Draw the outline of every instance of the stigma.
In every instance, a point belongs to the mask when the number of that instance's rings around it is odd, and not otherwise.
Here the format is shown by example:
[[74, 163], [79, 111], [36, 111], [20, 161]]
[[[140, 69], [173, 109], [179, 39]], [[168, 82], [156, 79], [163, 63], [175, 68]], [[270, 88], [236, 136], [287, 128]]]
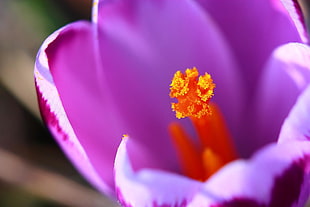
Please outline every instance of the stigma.
[[198, 71], [195, 67], [191, 69], [186, 69], [185, 73], [178, 71], [175, 73], [170, 86], [170, 97], [178, 99], [178, 102], [171, 105], [172, 110], [176, 112], [176, 118], [180, 119], [188, 117], [192, 123], [198, 137], [198, 143], [193, 141], [194, 139], [186, 132], [181, 124], [177, 122], [171, 123], [169, 127], [171, 138], [177, 152], [184, 175], [200, 181], [205, 181], [222, 167], [229, 162], [236, 159], [237, 157], [231, 138], [229, 131], [219, 107], [214, 103], [210, 101], [214, 94], [215, 83], [214, 84], [210, 74], [206, 73], [200, 77]]
[[212, 97], [214, 93], [215, 84], [214, 84], [210, 74], [206, 73], [202, 76], [199, 76], [198, 70], [195, 67], [191, 69], [186, 69], [185, 74], [179, 71], [175, 73], [170, 86], [170, 97], [178, 99], [178, 103], [172, 103], [172, 110], [176, 112], [176, 117], [179, 119], [189, 117], [201, 118], [205, 116], [210, 115], [211, 111], [210, 109], [209, 102]]

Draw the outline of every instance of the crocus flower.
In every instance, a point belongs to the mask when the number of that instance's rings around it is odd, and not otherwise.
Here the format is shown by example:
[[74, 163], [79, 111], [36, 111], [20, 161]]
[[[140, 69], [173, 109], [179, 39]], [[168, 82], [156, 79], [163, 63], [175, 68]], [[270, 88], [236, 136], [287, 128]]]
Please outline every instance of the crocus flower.
[[[297, 1], [284, 0], [282, 5], [278, 0], [100, 0], [94, 1], [92, 22], [81, 21], [70, 24], [53, 33], [43, 44], [38, 54], [35, 66], [35, 78], [41, 112], [47, 125], [64, 151], [81, 173], [100, 191], [118, 200], [124, 206], [150, 207], [211, 206], [215, 207], [234, 206], [277, 207], [304, 206], [310, 194], [310, 96], [310, 50], [301, 10]], [[196, 117], [191, 113], [201, 106], [205, 112]], [[199, 100], [193, 101], [182, 96], [188, 93]], [[199, 89], [202, 94], [195, 94]]]

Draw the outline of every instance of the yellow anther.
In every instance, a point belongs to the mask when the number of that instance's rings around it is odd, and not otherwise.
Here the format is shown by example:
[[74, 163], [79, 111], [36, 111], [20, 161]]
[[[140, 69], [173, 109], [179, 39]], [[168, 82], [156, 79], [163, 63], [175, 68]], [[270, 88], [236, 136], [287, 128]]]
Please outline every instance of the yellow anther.
[[170, 91], [171, 89], [170, 96], [172, 96], [177, 97], [184, 95], [189, 91], [188, 85], [188, 81], [186, 81], [183, 74], [179, 71], [177, 71], [174, 76], [174, 77], [170, 86], [171, 86]]
[[201, 97], [202, 100], [205, 101], [209, 100], [213, 95], [213, 90], [215, 86], [212, 79], [211, 78], [210, 74], [205, 74], [204, 76], [200, 76], [198, 82], [197, 93], [199, 97]]
[[122, 139], [130, 138], [129, 137], [129, 135], [127, 134], [123, 134]]
[[209, 105], [209, 101], [213, 95], [213, 91], [215, 86], [211, 77], [208, 73], [198, 78], [199, 74], [197, 69], [195, 67], [191, 69], [187, 69], [184, 74], [179, 71], [176, 72], [174, 76], [171, 84], [170, 93], [170, 98], [177, 98], [178, 103], [172, 103], [172, 108], [176, 113], [177, 118], [191, 117], [200, 118], [211, 113]]

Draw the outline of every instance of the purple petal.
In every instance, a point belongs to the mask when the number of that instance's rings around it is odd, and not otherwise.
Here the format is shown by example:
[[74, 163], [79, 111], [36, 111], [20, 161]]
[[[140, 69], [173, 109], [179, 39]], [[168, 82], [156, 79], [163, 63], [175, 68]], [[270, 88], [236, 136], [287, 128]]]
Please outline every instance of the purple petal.
[[[171, 109], [169, 94], [169, 85], [174, 73], [178, 70], [183, 70], [196, 66], [201, 73], [210, 72], [217, 85], [215, 99], [220, 106], [227, 118], [230, 128], [236, 129], [236, 120], [239, 116], [243, 94], [234, 63], [228, 48], [210, 17], [193, 1], [179, 0], [167, 0], [155, 1], [135, 0], [131, 1], [125, 0], [103, 2], [99, 4], [99, 15], [98, 19], [99, 31], [100, 52], [104, 69], [104, 76], [114, 96], [115, 103], [120, 110], [126, 124], [128, 124], [126, 130], [128, 134], [147, 148], [153, 154], [157, 155], [160, 163], [165, 165], [164, 169], [170, 169], [176, 159], [168, 136], [167, 129], [168, 124], [176, 118]], [[129, 147], [129, 155], [134, 151]], [[134, 158], [132, 165], [136, 166]], [[230, 105], [226, 104], [229, 99]]]
[[134, 171], [128, 156], [127, 145], [131, 140], [130, 136], [129, 138], [124, 138], [121, 143], [118, 150], [115, 162], [115, 181], [119, 200], [122, 206], [127, 207], [141, 206], [148, 207], [186, 207], [190, 202], [193, 196], [199, 189], [202, 183], [189, 179], [185, 177], [163, 171], [146, 169], [140, 170], [137, 172]]
[[273, 207], [278, 207], [303, 206], [307, 200], [310, 192], [309, 184], [310, 172], [310, 143], [301, 141], [279, 144], [274, 144], [270, 145], [259, 152], [249, 161], [239, 160], [228, 164], [204, 183], [202, 183], [174, 174], [162, 171], [147, 169], [140, 170], [135, 172], [132, 168], [127, 151], [127, 144], [131, 139], [124, 138], [118, 150], [115, 162], [115, 180], [119, 199], [123, 206], [182, 206], [197, 207], [202, 205], [207, 207], [248, 206], [262, 207], [266, 206]]
[[278, 8], [282, 5], [276, 5], [274, 0], [253, 0], [249, 1], [237, 0], [232, 0], [228, 1], [224, 0], [197, 0], [214, 19], [219, 26], [225, 37], [234, 51], [235, 57], [243, 74], [242, 78], [245, 82], [246, 89], [250, 98], [256, 86], [258, 78], [265, 63], [275, 47], [285, 43], [300, 41], [298, 34], [294, 25], [290, 22], [290, 18], [284, 10], [285, 9]]
[[309, 127], [310, 119], [310, 108], [309, 110], [310, 102], [310, 87], [308, 84], [308, 86], [299, 97], [296, 104], [294, 106], [290, 112], [283, 125], [281, 131], [279, 138], [279, 142], [281, 143], [282, 142], [298, 140], [305, 140], [310, 141], [310, 125]]
[[252, 199], [242, 198], [234, 198], [234, 199], [223, 202], [219, 204], [212, 205], [212, 207], [267, 207], [267, 205], [258, 203], [258, 202]]
[[[45, 52], [50, 45], [53, 45], [56, 40], [61, 36], [68, 31], [73, 30], [85, 29], [90, 27], [89, 23], [82, 22], [69, 25], [57, 31], [45, 40], [38, 54], [35, 66], [35, 79], [39, 102], [41, 113], [45, 122], [66, 154], [83, 175], [95, 186], [103, 192], [110, 195], [114, 194], [111, 182], [113, 182], [112, 173], [108, 174], [99, 174], [97, 167], [94, 167], [92, 156], [88, 147], [89, 144], [84, 142], [86, 141], [77, 136], [76, 131], [73, 127], [67, 116], [67, 110], [64, 109], [62, 100], [57, 89], [58, 85], [56, 86], [49, 67], [50, 60]], [[101, 166], [112, 170], [108, 162], [104, 162], [108, 156], [103, 153], [101, 155], [102, 160], [100, 164]], [[90, 46], [85, 46], [84, 50], [92, 53]], [[102, 150], [104, 146], [98, 146], [96, 147]], [[113, 161], [114, 157], [110, 157], [112, 163]], [[64, 71], [62, 67], [58, 69]], [[70, 59], [69, 55], [65, 56]]]
[[[92, 25], [87, 22], [78, 22], [67, 26], [53, 34], [43, 45], [39, 53], [36, 65], [38, 70], [37, 77], [38, 90], [42, 93], [43, 99], [51, 109], [51, 113], [55, 113], [55, 119], [48, 111], [42, 115], [49, 123], [53, 118], [55, 123], [59, 122], [59, 131], [65, 130], [68, 139], [74, 141], [78, 147], [77, 150], [83, 152], [88, 165], [81, 169], [87, 174], [89, 170], [99, 178], [93, 179], [91, 174], [87, 177], [92, 180], [96, 179], [95, 186], [102, 185], [103, 181], [106, 186], [99, 188], [107, 193], [112, 194], [114, 189], [113, 168], [114, 158], [119, 141], [119, 137], [124, 133], [118, 127], [117, 113], [114, 113], [114, 108], [109, 101], [108, 94], [99, 83], [96, 75], [98, 68], [96, 62], [96, 54], [94, 54], [94, 45], [95, 41], [92, 30]], [[67, 153], [75, 162], [79, 167], [81, 161], [75, 157], [74, 148], [60, 142]], [[67, 128], [70, 128], [70, 133], [66, 132]], [[67, 120], [63, 124], [61, 119]], [[98, 179], [101, 182], [96, 183]], [[57, 114], [60, 109], [61, 113]]]
[[310, 143], [301, 141], [288, 143], [270, 145], [259, 152], [249, 161], [243, 161], [241, 160], [233, 162], [224, 167], [206, 182], [200, 193], [196, 195], [190, 206], [198, 206], [202, 203], [206, 206], [219, 207], [234, 206], [277, 207], [304, 206], [310, 193], [309, 185], [310, 167]]
[[309, 41], [308, 38], [309, 38], [308, 35], [306, 28], [306, 26], [304, 16], [300, 5], [298, 1], [299, 0], [281, 0], [283, 4], [289, 13], [289, 14], [295, 25], [303, 42], [307, 43]]
[[244, 146], [246, 146], [248, 151], [247, 154], [270, 142], [275, 142], [280, 130], [282, 124], [285, 118], [294, 104], [301, 91], [305, 88], [310, 81], [310, 49], [308, 45], [297, 43], [289, 43], [291, 44], [284, 45], [276, 49], [265, 68], [259, 87], [254, 104], [254, 106], [249, 114], [247, 122], [253, 125], [247, 128], [247, 136], [251, 136], [253, 138], [248, 142], [245, 140]]

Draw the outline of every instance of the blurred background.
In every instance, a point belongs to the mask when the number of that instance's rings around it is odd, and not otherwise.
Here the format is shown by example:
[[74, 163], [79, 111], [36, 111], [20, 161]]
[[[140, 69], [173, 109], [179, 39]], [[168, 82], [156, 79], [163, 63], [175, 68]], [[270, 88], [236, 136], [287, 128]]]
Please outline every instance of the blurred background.
[[34, 87], [33, 72], [35, 57], [40, 46], [47, 36], [57, 29], [70, 22], [81, 19], [90, 20], [92, 0], [0, 0], [0, 207], [28, 207], [71, 206], [114, 206], [109, 200], [93, 189], [87, 183], [72, 166], [54, 141], [50, 134], [41, 121], [37, 105], [37, 101]]
[[[33, 69], [36, 54], [40, 46], [47, 36], [57, 29], [72, 21], [83, 19], [90, 20], [92, 0], [0, 0], [0, 207], [23, 207], [82, 206], [86, 207], [99, 206], [117, 206], [93, 189], [79, 174], [68, 161], [42, 123], [40, 117], [37, 105], [33, 79]], [[306, 0], [303, 4], [305, 11], [308, 5]]]

